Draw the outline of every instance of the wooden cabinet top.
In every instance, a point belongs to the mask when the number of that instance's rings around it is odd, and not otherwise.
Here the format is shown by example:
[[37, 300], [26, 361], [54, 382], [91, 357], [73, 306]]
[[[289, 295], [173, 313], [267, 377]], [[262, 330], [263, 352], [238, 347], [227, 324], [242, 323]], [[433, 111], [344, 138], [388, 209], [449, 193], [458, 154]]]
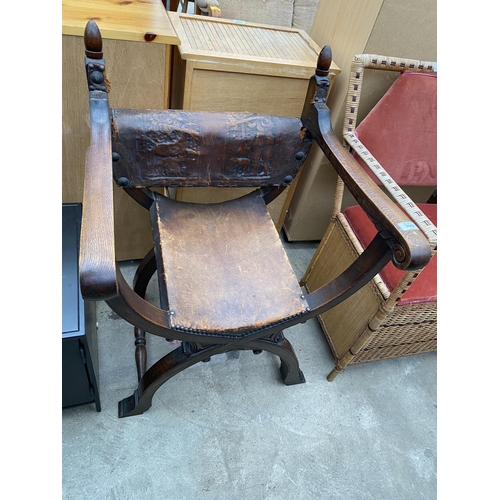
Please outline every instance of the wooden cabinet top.
[[[305, 31], [299, 29], [252, 23], [172, 12], [167, 12], [172, 24], [180, 39], [181, 43], [178, 48], [182, 59], [194, 61], [205, 66], [224, 65], [225, 69], [230, 68], [234, 71], [246, 71], [259, 74], [308, 78], [312, 75], [316, 67], [318, 55], [321, 49]], [[330, 67], [331, 77], [341, 71], [333, 61]]]
[[174, 45], [181, 44], [166, 12], [161, 0], [91, 0], [62, 0], [62, 35], [70, 35], [83, 36], [84, 30], [88, 20], [93, 19], [97, 22], [103, 38], [122, 40], [140, 41]]

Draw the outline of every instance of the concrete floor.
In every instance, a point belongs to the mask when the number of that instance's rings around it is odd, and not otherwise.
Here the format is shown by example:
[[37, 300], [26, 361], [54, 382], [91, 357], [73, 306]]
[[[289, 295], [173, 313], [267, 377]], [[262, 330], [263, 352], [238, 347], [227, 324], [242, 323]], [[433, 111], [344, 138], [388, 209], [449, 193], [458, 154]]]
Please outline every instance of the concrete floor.
[[[436, 499], [436, 424], [437, 402], [435, 353], [352, 366], [330, 383], [325, 378], [334, 365], [334, 360], [316, 319], [284, 332], [294, 347], [306, 379], [305, 385], [285, 386], [280, 379], [278, 358], [268, 353], [236, 352], [216, 356], [208, 363], [199, 363], [176, 376], [158, 390], [150, 410], [139, 416], [117, 419], [118, 401], [132, 394], [136, 386], [133, 329], [102, 303], [98, 303], [100, 396], [102, 411], [96, 413], [94, 404], [67, 409], [62, 412], [62, 499], [215, 500], [228, 499], [305, 500]], [[317, 244], [296, 242], [284, 244], [297, 275], [302, 276]], [[150, 364], [176, 346], [154, 336], [148, 336]], [[136, 262], [123, 264], [125, 277], [132, 279]]]

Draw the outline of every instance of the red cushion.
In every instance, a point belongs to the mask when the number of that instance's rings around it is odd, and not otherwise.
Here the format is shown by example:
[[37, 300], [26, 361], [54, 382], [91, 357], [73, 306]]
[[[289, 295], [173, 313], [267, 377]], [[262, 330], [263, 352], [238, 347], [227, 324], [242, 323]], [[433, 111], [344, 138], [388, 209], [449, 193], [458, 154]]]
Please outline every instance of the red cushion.
[[[405, 305], [432, 302], [437, 302], [437, 252], [397, 304], [400, 305]], [[358, 239], [362, 247], [365, 249], [375, 236], [377, 232], [375, 227], [360, 206], [356, 205], [351, 207], [346, 208], [344, 214], [346, 218]], [[380, 271], [380, 276], [386, 285], [388, 289], [392, 292], [407, 272], [397, 269], [391, 262]], [[417, 204], [430, 220], [437, 226], [437, 204]]]
[[[425, 186], [435, 186], [437, 182], [437, 75], [406, 72], [399, 76], [387, 92], [378, 102], [356, 129], [355, 133], [370, 152], [400, 186], [416, 185]], [[377, 183], [379, 182], [358, 156], [354, 154], [357, 160]]]

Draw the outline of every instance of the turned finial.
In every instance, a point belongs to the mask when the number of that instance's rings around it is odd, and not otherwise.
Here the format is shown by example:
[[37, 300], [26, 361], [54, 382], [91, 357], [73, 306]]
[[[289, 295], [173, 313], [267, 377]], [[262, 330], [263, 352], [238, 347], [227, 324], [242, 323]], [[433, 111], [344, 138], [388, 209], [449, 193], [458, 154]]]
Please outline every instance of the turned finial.
[[100, 31], [95, 21], [91, 19], [87, 23], [84, 34], [85, 54], [86, 55], [85, 64], [89, 91], [99, 91], [108, 92], [110, 89], [110, 84], [106, 77], [104, 64], [102, 39]]
[[321, 51], [318, 57], [317, 63], [316, 74], [318, 76], [328, 76], [332, 59], [332, 54], [330, 45], [325, 45]]
[[92, 19], [87, 22], [84, 34], [84, 42], [86, 50], [85, 52], [87, 57], [93, 59], [102, 59], [103, 55], [102, 48], [102, 37], [100, 31], [96, 22]]

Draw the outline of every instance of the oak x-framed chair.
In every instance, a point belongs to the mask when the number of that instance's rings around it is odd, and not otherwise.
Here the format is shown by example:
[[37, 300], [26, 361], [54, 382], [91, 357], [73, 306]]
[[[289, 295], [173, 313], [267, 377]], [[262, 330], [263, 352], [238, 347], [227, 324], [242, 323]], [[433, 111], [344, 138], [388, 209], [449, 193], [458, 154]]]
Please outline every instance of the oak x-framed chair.
[[[186, 368], [217, 354], [233, 350], [269, 351], [281, 358], [280, 372], [285, 385], [305, 382], [293, 349], [282, 331], [314, 317], [341, 302], [369, 281], [391, 260], [400, 269], [419, 269], [432, 257], [427, 240], [419, 231], [408, 226], [408, 219], [376, 185], [344, 148], [332, 132], [329, 111], [325, 103], [329, 83], [328, 72], [331, 62], [331, 50], [326, 46], [319, 55], [316, 74], [311, 78], [301, 119], [253, 114], [162, 110], [110, 109], [108, 103], [109, 84], [106, 76], [100, 32], [95, 21], [88, 21], [84, 35], [90, 111], [91, 143], [87, 150], [80, 253], [80, 282], [83, 297], [88, 300], [105, 300], [112, 310], [135, 327], [136, 360], [139, 379], [137, 391], [119, 403], [119, 417], [141, 414], [150, 408], [155, 391], [173, 376]], [[297, 281], [266, 205], [290, 184], [304, 162], [313, 140], [317, 142], [371, 218], [376, 221], [379, 231], [366, 250], [345, 272], [307, 297]], [[132, 287], [126, 282], [115, 260], [113, 205], [113, 180], [150, 213], [154, 247], [138, 266]], [[152, 189], [176, 186], [256, 187], [252, 193], [227, 202], [210, 204], [183, 203], [169, 198]], [[145, 332], [180, 341], [181, 345], [147, 369], [146, 363]], [[146, 287], [156, 271], [159, 283], [160, 307], [145, 300]]]

